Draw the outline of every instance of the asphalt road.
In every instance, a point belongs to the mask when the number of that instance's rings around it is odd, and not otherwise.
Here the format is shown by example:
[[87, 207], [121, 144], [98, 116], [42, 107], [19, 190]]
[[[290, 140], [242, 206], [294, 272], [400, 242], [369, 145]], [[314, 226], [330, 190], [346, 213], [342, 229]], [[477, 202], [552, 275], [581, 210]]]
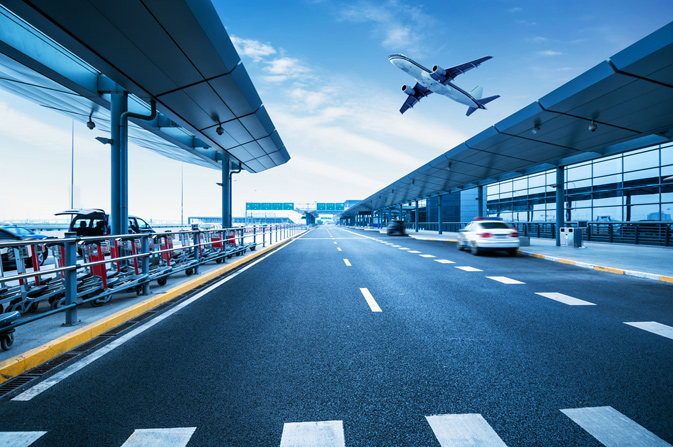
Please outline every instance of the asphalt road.
[[[625, 323], [656, 322], [642, 327], [673, 327], [673, 288], [666, 284], [523, 257], [496, 255], [475, 256], [457, 250], [454, 243], [417, 240], [323, 226], [290, 243], [174, 313], [27, 401], [10, 400], [23, 390], [0, 400], [0, 432], [25, 432], [0, 435], [0, 446], [23, 435], [23, 446], [101, 446], [162, 445], [219, 446], [340, 445], [342, 435], [346, 446], [569, 446], [670, 445], [673, 438], [673, 339]], [[584, 301], [583, 305], [567, 305], [569, 297]]]

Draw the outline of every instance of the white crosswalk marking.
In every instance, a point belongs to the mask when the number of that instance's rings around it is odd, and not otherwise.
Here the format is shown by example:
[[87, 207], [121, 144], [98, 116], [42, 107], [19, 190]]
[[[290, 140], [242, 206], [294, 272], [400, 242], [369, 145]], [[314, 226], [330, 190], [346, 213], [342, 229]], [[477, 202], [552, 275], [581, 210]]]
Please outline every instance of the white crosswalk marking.
[[535, 294], [545, 297], [568, 305], [575, 306], [592, 306], [596, 304], [589, 302], [566, 295], [559, 293], [537, 293]]
[[35, 431], [33, 432], [0, 432], [0, 445], [4, 447], [27, 447], [48, 432], [42, 431]]
[[668, 326], [660, 323], [654, 322], [625, 322], [625, 324], [659, 335], [673, 340], [673, 327]]
[[452, 264], [456, 262], [444, 259], [435, 259], [436, 262], [443, 264]]
[[121, 447], [183, 447], [187, 445], [196, 429], [195, 427], [189, 427], [187, 428], [144, 429], [135, 430]]
[[432, 258], [436, 257], [434, 255], [426, 254], [422, 254], [419, 256], [426, 258]]
[[337, 248], [338, 251], [342, 251], [342, 249], [338, 247]]
[[398, 249], [403, 250], [411, 250], [409, 248], [405, 247], [401, 247]]
[[351, 264], [349, 260], [344, 258], [343, 260], [346, 266], [351, 266]]
[[412, 250], [407, 253], [417, 254], [422, 252], [416, 250]]
[[319, 422], [285, 423], [283, 429], [280, 447], [345, 447], [345, 441], [342, 421], [321, 421]]
[[468, 266], [457, 266], [454, 268], [460, 269], [467, 272], [479, 272], [483, 271], [483, 270]]
[[573, 409], [565, 409], [561, 411], [600, 442], [607, 447], [639, 446], [658, 447], [671, 447], [671, 445], [611, 407], [592, 407]]
[[526, 283], [506, 277], [502, 276], [487, 276], [488, 279], [491, 279], [499, 282], [505, 284], [524, 284]]
[[495, 432], [484, 418], [479, 414], [452, 414], [446, 415], [425, 416], [432, 429], [437, 439], [442, 447], [506, 447], [506, 445], [502, 440]]

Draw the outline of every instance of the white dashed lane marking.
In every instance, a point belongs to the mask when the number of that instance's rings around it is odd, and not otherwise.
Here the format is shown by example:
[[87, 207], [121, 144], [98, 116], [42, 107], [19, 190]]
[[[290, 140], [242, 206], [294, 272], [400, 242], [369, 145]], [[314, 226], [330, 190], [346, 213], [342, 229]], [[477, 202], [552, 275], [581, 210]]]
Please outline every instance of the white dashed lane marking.
[[457, 266], [454, 268], [460, 269], [467, 272], [479, 272], [483, 271], [483, 270], [468, 266]]
[[526, 283], [503, 276], [487, 276], [487, 278], [497, 281], [504, 284], [524, 284]]
[[536, 294], [568, 305], [575, 306], [592, 306], [596, 304], [589, 302], [566, 295], [559, 293], [536, 293]]
[[433, 258], [435, 257], [434, 255], [424, 254], [419, 255], [424, 258]]
[[435, 263], [436, 262], [443, 264], [452, 264], [456, 262], [444, 259], [435, 259]]
[[673, 340], [673, 327], [668, 326], [663, 324], [651, 321], [653, 322], [625, 322], [625, 324], [668, 338]]
[[343, 260], [346, 266], [351, 266], [351, 264], [348, 259], [346, 259], [344, 258]]
[[398, 248], [401, 250], [411, 250], [409, 248], [403, 247]]
[[407, 253], [417, 254], [422, 252], [416, 250], [412, 250]]
[[285, 423], [283, 429], [280, 447], [345, 447], [345, 441], [343, 427], [343, 421], [337, 421], [304, 422], [298, 423]]
[[447, 415], [425, 416], [432, 429], [439, 443], [443, 447], [466, 447], [477, 446], [500, 447], [506, 447], [506, 445], [483, 417], [479, 414], [447, 414]]
[[196, 427], [190, 428], [178, 428], [156, 429], [143, 429], [135, 430], [133, 433], [121, 447], [148, 447], [152, 446], [173, 447], [183, 447], [187, 445], [196, 429]]
[[382, 312], [381, 308], [380, 308], [375, 300], [372, 295], [367, 288], [360, 288], [361, 293], [362, 293], [366, 300], [372, 312]]
[[338, 251], [342, 251], [342, 249], [338, 247], [337, 248]]
[[601, 443], [607, 447], [637, 446], [660, 447], [671, 447], [671, 445], [613, 408], [609, 407], [594, 407], [560, 410], [566, 415]]
[[25, 447], [29, 446], [42, 436], [48, 432], [44, 431], [37, 431], [31, 432], [25, 431], [27, 432], [0, 432], [0, 445], [4, 446], [21, 447]]

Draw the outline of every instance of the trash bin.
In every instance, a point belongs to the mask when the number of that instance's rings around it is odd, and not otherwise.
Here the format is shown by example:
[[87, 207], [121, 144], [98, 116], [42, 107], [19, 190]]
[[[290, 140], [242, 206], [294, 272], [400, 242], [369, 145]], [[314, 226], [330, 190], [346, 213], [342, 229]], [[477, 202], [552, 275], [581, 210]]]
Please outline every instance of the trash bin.
[[561, 227], [560, 230], [560, 238], [561, 246], [574, 246], [574, 235], [575, 229], [571, 227]]
[[573, 240], [573, 244], [572, 245], [576, 248], [581, 248], [583, 245], [583, 232], [584, 234], [583, 228], [575, 228], [573, 232], [574, 234]]

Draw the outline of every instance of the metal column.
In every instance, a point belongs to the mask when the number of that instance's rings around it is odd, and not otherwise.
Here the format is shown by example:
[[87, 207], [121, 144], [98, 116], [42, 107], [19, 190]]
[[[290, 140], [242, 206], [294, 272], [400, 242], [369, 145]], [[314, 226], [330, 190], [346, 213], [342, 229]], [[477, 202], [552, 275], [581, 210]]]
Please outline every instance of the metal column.
[[443, 196], [439, 194], [438, 207], [438, 224], [439, 228], [438, 233], [442, 235], [442, 216]]
[[556, 232], [556, 246], [561, 246], [560, 234], [560, 230], [564, 225], [564, 214], [565, 212], [564, 208], [565, 196], [564, 183], [564, 179], [565, 167], [558, 167], [556, 170], [556, 226], [555, 230]]
[[231, 215], [231, 186], [230, 163], [229, 158], [226, 156], [222, 163], [222, 181], [221, 185], [222, 189], [222, 224], [223, 228], [232, 228]]
[[[111, 200], [110, 219], [111, 233], [115, 235], [124, 234], [128, 231], [128, 217], [122, 220], [122, 208], [124, 207], [122, 195], [122, 180], [124, 176], [122, 172], [124, 168], [122, 164], [123, 160], [127, 160], [127, 155], [122, 157], [122, 151], [128, 148], [121, 143], [124, 137], [120, 124], [122, 114], [127, 111], [127, 92], [112, 92], [111, 97], [111, 160]], [[122, 232], [122, 223], [126, 229], [127, 230]]]
[[484, 186], [482, 185], [477, 188], [477, 192], [478, 210], [477, 216], [484, 216], [488, 215], [484, 212]]
[[418, 199], [415, 203], [415, 232], [418, 232], [419, 230], [419, 204]]

